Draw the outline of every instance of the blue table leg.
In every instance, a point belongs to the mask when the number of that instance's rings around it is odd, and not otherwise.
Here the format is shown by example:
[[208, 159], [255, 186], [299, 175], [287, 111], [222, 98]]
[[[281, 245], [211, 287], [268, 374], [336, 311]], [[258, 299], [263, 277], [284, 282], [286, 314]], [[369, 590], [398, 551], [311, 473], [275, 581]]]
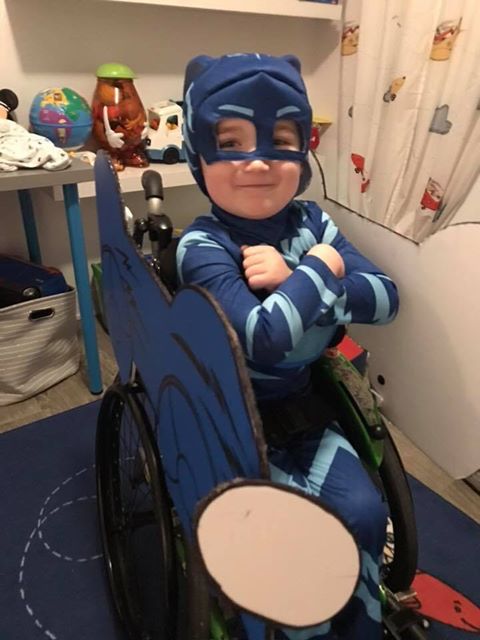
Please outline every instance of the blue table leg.
[[42, 264], [41, 255], [38, 238], [30, 191], [25, 189], [18, 191], [18, 195], [23, 221], [24, 228], [30, 260], [35, 263]]
[[83, 228], [78, 196], [77, 184], [63, 185], [63, 190], [73, 264], [75, 276], [86, 357], [90, 391], [95, 394], [102, 392], [102, 385], [93, 308], [89, 282]]

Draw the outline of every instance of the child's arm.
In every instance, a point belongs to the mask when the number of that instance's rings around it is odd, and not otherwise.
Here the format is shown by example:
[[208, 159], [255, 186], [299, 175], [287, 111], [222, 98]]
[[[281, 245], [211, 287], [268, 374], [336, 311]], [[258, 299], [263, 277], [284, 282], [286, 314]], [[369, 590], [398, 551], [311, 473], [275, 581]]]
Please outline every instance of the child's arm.
[[292, 269], [289, 268], [282, 255], [273, 246], [260, 244], [252, 246], [243, 245], [241, 248], [243, 260], [242, 265], [249, 288], [253, 291], [265, 290], [271, 293], [292, 274]]
[[207, 289], [220, 304], [236, 331], [247, 357], [259, 363], [274, 364], [281, 362], [298, 343], [309, 328], [316, 324], [321, 316], [328, 313], [334, 303], [343, 293], [340, 282], [323, 262], [314, 256], [305, 256], [290, 276], [270, 295], [261, 303], [248, 287], [242, 268], [242, 257], [240, 248], [204, 231], [192, 230], [182, 237], [177, 250], [177, 263], [180, 282], [197, 284]]
[[[249, 287], [252, 291], [265, 290], [272, 292], [290, 276], [292, 272], [282, 255], [273, 247], [269, 245], [257, 245], [253, 246], [241, 246], [243, 258], [243, 268]], [[307, 253], [321, 259], [337, 277], [343, 277], [345, 273], [345, 266], [342, 257], [330, 244], [317, 244]]]
[[[312, 245], [306, 254], [318, 258], [338, 280], [343, 293], [333, 302], [328, 312], [320, 316], [316, 324], [325, 326], [338, 324], [361, 323], [383, 324], [392, 321], [398, 310], [398, 294], [394, 282], [346, 240], [330, 217], [313, 202], [302, 202], [308, 214], [299, 230], [298, 236], [308, 238]], [[244, 260], [243, 265], [249, 287], [253, 290], [264, 288], [270, 291], [274, 290], [291, 275], [292, 271], [286, 264], [281, 254], [273, 247], [259, 245], [255, 247], [242, 248]]]
[[[329, 244], [342, 257], [345, 267], [345, 275], [339, 279], [344, 292], [333, 304], [329, 312], [320, 317], [317, 324], [324, 325], [357, 323], [380, 324], [391, 322], [397, 313], [399, 304], [397, 289], [392, 280], [387, 276], [374, 264], [359, 252], [341, 233], [338, 228], [329, 216], [315, 205], [317, 211], [313, 219], [319, 227], [316, 231], [321, 242]], [[315, 252], [313, 248], [309, 253]]]
[[[384, 323], [393, 319], [398, 309], [398, 297], [394, 283], [373, 264], [361, 255], [340, 233], [327, 214], [314, 215], [315, 226], [309, 230], [320, 242], [310, 248], [311, 255], [302, 256], [299, 264], [261, 304], [249, 288], [242, 266], [243, 258], [241, 249], [210, 232], [195, 230], [190, 231], [182, 238], [177, 251], [177, 261], [180, 280], [187, 283], [196, 283], [210, 291], [225, 311], [237, 333], [247, 356], [260, 363], [273, 364], [280, 362], [298, 343], [308, 329], [314, 325], [330, 325], [352, 323]], [[345, 277], [337, 277], [333, 270], [345, 270]], [[340, 255], [341, 261], [334, 262]]]

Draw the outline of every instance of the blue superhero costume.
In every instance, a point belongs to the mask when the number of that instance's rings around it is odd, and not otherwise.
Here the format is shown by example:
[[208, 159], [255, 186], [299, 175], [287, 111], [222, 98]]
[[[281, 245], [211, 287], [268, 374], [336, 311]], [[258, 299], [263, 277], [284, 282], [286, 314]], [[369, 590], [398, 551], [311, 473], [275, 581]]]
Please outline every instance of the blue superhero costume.
[[[330, 342], [338, 326], [351, 323], [381, 324], [393, 320], [399, 307], [395, 284], [345, 239], [329, 216], [313, 202], [294, 200], [270, 218], [261, 220], [244, 219], [229, 213], [213, 203], [210, 215], [198, 217], [183, 233], [177, 251], [178, 274], [181, 282], [198, 284], [211, 292], [222, 307], [237, 333], [244, 351], [252, 383], [260, 407], [275, 400], [302, 397], [309, 392], [310, 373], [308, 365], [319, 356]], [[311, 111], [297, 59], [292, 56], [278, 58], [257, 54], [237, 54], [216, 59], [201, 56], [191, 61], [185, 73], [184, 134], [190, 167], [201, 189], [209, 195], [200, 168], [199, 155], [208, 164], [224, 160], [294, 160], [303, 164], [298, 194], [305, 189], [311, 177], [307, 159], [311, 120]], [[312, 424], [312, 428], [292, 440], [284, 447], [270, 446], [268, 453], [272, 480], [299, 488], [319, 498], [343, 517], [356, 537], [362, 556], [362, 573], [358, 588], [350, 602], [335, 619], [313, 629], [281, 631], [290, 640], [312, 640], [316, 638], [358, 638], [373, 640], [381, 637], [381, 610], [378, 595], [379, 568], [385, 540], [386, 511], [379, 492], [373, 486], [355, 452], [342, 433], [341, 426], [332, 421], [328, 426]], [[241, 245], [269, 244], [279, 252], [293, 272], [273, 293], [261, 295], [250, 290], [243, 275]], [[243, 152], [217, 149], [214, 126], [221, 118], [246, 118], [256, 126], [257, 144], [255, 151]], [[301, 138], [301, 151], [278, 150], [273, 145], [273, 127], [277, 119], [290, 119], [295, 122]], [[306, 253], [317, 243], [331, 244], [339, 253], [345, 262], [345, 276], [338, 279], [321, 259]]]

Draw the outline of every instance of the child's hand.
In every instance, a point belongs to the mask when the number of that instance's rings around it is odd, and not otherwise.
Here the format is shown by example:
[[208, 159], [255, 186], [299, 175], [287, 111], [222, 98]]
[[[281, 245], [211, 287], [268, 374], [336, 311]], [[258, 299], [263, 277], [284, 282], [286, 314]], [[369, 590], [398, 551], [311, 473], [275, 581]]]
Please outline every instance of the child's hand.
[[265, 289], [268, 291], [273, 291], [288, 278], [292, 271], [288, 266], [282, 256], [274, 247], [267, 245], [261, 245], [251, 246], [243, 245], [241, 249], [243, 256], [243, 268], [250, 290], [256, 290]]
[[328, 244], [317, 244], [308, 251], [307, 255], [312, 255], [317, 257], [323, 261], [338, 278], [343, 278], [345, 275], [345, 265], [342, 257], [335, 248]]

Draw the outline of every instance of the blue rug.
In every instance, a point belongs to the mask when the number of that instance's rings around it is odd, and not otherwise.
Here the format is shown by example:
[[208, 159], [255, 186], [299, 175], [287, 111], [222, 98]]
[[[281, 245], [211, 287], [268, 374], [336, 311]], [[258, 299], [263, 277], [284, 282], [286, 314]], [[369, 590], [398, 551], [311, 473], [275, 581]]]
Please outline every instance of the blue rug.
[[419, 538], [419, 572], [414, 582], [414, 586], [418, 594], [416, 607], [432, 621], [432, 631], [436, 633], [435, 637], [451, 640], [463, 640], [480, 637], [480, 526], [414, 478], [410, 477], [410, 482], [414, 498]]
[[3, 556], [0, 580], [0, 640], [31, 640], [43, 638], [62, 640], [115, 640], [122, 637], [115, 627], [114, 613], [110, 605], [97, 526], [94, 461], [95, 428], [99, 402], [95, 402], [15, 430], [0, 436], [0, 484], [2, 488], [0, 537]]
[[[109, 599], [97, 526], [94, 463], [95, 424], [100, 403], [96, 402], [0, 435], [0, 484], [2, 497], [0, 503], [0, 539], [2, 554], [0, 577], [0, 640], [120, 640], [122, 636], [117, 627]], [[411, 480], [416, 502], [420, 539], [420, 554], [421, 606], [435, 612], [449, 624], [432, 623], [435, 636], [449, 640], [467, 640], [479, 636], [480, 620], [480, 596], [479, 562], [480, 554], [480, 527], [417, 481]]]

